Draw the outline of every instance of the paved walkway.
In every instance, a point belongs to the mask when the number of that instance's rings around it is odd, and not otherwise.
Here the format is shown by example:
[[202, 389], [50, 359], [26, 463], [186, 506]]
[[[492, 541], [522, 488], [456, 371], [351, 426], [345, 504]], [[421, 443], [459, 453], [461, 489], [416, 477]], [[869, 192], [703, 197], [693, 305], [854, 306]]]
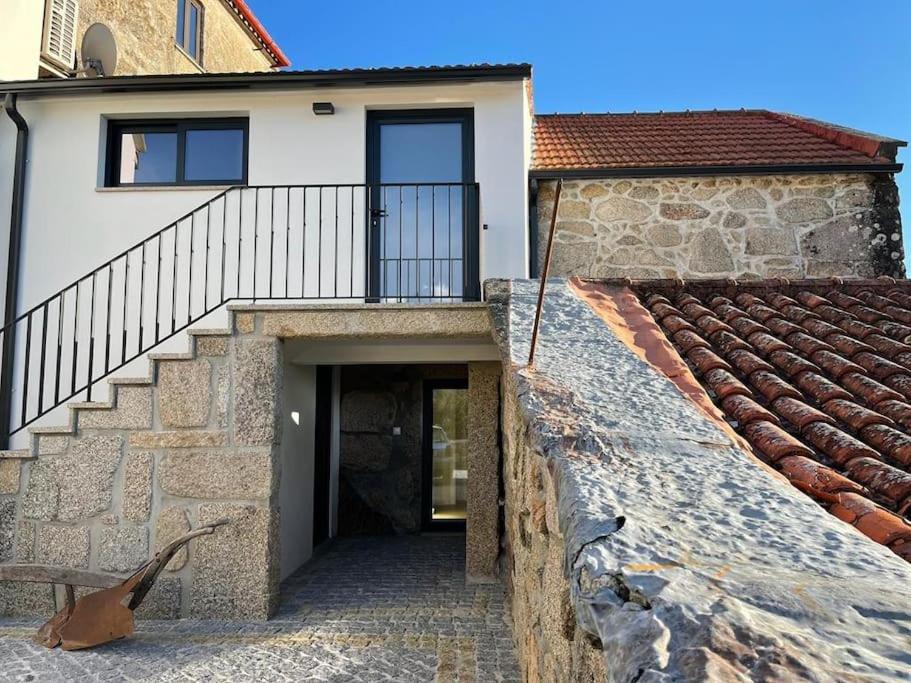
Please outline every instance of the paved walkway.
[[328, 552], [285, 581], [280, 612], [270, 622], [174, 621], [139, 621], [135, 636], [88, 651], [76, 652], [49, 651], [28, 640], [40, 621], [0, 619], [0, 681], [92, 680], [169, 681], [223, 680], [240, 681], [479, 681], [519, 681], [519, 676], [503, 589], [500, 585], [466, 586], [464, 582], [464, 538], [459, 536], [424, 536], [420, 537], [341, 539]]

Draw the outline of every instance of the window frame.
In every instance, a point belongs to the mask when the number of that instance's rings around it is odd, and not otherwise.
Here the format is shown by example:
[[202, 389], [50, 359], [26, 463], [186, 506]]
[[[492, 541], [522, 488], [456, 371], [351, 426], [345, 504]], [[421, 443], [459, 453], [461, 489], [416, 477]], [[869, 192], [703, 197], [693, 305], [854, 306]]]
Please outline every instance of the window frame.
[[[177, 0], [177, 10], [175, 16], [175, 40], [175, 45], [188, 57], [195, 63], [201, 67], [203, 63], [203, 34], [204, 8], [199, 0]], [[195, 56], [189, 49], [191, 16], [191, 7], [195, 7], [197, 12], [197, 22], [195, 34], [196, 50]], [[184, 12], [182, 32], [178, 22], [180, 15], [179, 8], [183, 4]], [[179, 38], [181, 32], [183, 40]]]
[[[248, 185], [249, 145], [249, 118], [244, 117], [177, 119], [149, 119], [109, 120], [107, 128], [107, 143], [105, 165], [105, 187], [137, 188], [142, 187], [243, 186]], [[187, 132], [195, 130], [242, 130], [243, 140], [241, 178], [228, 180], [219, 179], [199, 180], [187, 180], [185, 176], [186, 172], [186, 148]], [[175, 133], [177, 138], [175, 181], [124, 183], [120, 181], [120, 170], [122, 151], [122, 134], [135, 132], [150, 133]]]

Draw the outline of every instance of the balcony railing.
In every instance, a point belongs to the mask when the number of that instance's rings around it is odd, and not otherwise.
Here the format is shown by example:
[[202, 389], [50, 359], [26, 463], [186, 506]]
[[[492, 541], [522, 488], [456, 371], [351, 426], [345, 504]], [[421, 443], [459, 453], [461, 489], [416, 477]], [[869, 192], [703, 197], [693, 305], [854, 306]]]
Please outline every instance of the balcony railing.
[[64, 402], [81, 396], [91, 401], [93, 384], [231, 300], [282, 300], [354, 302], [450, 302], [479, 300], [479, 192], [477, 184], [430, 183], [426, 184], [267, 186], [232, 187], [15, 318], [0, 331], [3, 353], [0, 374], [0, 426], [10, 425], [3, 436], [8, 437]]

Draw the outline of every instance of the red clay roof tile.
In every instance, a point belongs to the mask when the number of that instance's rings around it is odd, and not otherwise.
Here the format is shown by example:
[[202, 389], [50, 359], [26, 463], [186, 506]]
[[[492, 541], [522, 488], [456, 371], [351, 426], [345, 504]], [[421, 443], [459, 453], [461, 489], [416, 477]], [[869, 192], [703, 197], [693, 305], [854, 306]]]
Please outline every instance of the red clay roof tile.
[[894, 162], [894, 141], [888, 141], [871, 134], [852, 132], [822, 122], [761, 110], [717, 111], [696, 112], [599, 114], [562, 114], [536, 115], [534, 125], [533, 170], [656, 169], [740, 166], [875, 166]]
[[696, 343], [681, 332], [670, 334], [665, 320], [661, 321], [666, 333], [714, 394], [716, 403], [757, 452], [772, 462], [792, 483], [862, 532], [911, 561], [911, 439], [911, 371], [904, 363], [911, 360], [911, 327], [893, 320], [911, 320], [911, 284], [907, 281], [843, 281], [833, 288], [832, 281], [768, 281], [739, 283], [720, 281], [644, 281], [632, 284], [641, 297], [658, 294], [681, 307], [667, 313], [699, 327]]

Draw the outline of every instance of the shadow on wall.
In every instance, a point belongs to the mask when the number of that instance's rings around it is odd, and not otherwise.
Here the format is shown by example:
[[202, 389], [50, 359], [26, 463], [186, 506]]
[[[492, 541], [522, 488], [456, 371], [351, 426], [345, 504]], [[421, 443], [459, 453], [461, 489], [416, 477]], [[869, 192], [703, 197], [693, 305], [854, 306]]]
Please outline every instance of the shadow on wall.
[[422, 382], [426, 379], [458, 379], [468, 377], [465, 365], [359, 365], [342, 367], [341, 375], [339, 510], [338, 535], [390, 533], [415, 533], [421, 531], [421, 486], [422, 464], [421, 432], [422, 420]]

